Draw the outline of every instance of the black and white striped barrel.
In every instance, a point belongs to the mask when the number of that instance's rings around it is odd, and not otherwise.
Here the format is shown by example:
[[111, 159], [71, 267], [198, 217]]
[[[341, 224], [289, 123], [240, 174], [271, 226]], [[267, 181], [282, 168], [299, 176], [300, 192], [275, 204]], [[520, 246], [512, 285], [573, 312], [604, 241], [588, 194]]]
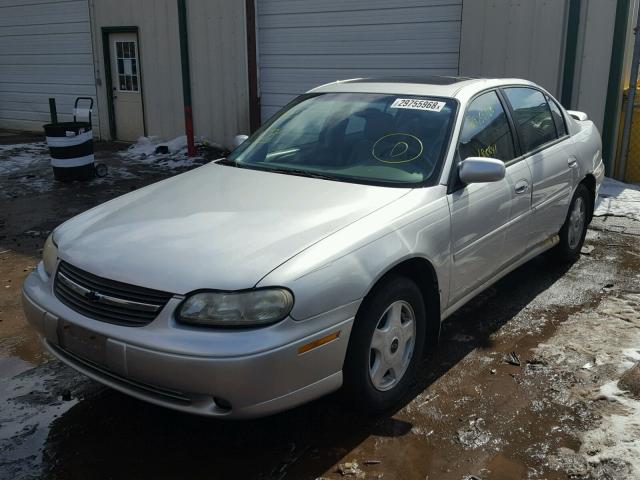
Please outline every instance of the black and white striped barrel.
[[47, 143], [50, 151], [52, 165], [55, 179], [62, 181], [85, 180], [93, 177], [95, 171], [94, 162], [92, 130], [89, 122], [64, 122], [44, 125]]

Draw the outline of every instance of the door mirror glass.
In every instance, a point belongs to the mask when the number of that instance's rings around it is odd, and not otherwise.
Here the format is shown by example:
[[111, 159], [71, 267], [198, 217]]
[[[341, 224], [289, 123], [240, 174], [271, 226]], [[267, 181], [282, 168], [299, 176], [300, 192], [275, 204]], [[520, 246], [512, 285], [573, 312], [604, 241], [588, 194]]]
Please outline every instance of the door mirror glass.
[[247, 135], [239, 134], [240, 135], [236, 135], [233, 140], [233, 148], [235, 148], [239, 147], [242, 143], [248, 139], [248, 137]]
[[459, 164], [459, 178], [464, 184], [493, 182], [501, 180], [505, 177], [505, 165], [503, 161], [497, 159], [482, 157], [468, 157]]

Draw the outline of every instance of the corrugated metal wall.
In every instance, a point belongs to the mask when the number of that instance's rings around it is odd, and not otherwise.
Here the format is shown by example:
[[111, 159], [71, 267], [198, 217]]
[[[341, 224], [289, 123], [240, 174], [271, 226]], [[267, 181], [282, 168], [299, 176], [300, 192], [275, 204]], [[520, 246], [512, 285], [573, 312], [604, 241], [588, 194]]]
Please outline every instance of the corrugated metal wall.
[[178, 26], [176, 0], [90, 0], [96, 60], [95, 68], [98, 85], [98, 98], [104, 138], [109, 138], [108, 102], [104, 69], [105, 61], [103, 52], [102, 27], [138, 26], [139, 30], [138, 44], [141, 67], [142, 89], [146, 130], [148, 135], [156, 135], [168, 140], [184, 133], [184, 120]]
[[[192, 97], [195, 135], [229, 146], [235, 134], [248, 132], [248, 75], [247, 71], [244, 2], [223, 0], [188, 0], [187, 7]], [[167, 140], [185, 134], [178, 18], [176, 0], [90, 0], [96, 53], [96, 75], [99, 80], [98, 94], [104, 126], [108, 125], [107, 95], [105, 89], [101, 27], [136, 26], [139, 30], [139, 44], [145, 124], [148, 135], [155, 135]], [[108, 138], [108, 128], [104, 128], [104, 133]]]
[[[464, 75], [487, 77], [516, 77], [529, 79], [541, 85], [559, 98], [562, 85], [568, 9], [568, 2], [564, 0], [465, 0], [463, 10], [460, 73]], [[582, 0], [578, 42], [571, 105], [564, 106], [586, 112], [602, 132], [608, 82], [616, 5], [616, 0]]]
[[195, 134], [207, 137], [211, 140], [230, 147], [234, 135], [249, 133], [249, 107], [245, 10], [243, 1], [213, 0], [187, 0], [187, 6], [194, 124]]
[[[96, 96], [89, 15], [87, 0], [0, 0], [0, 128], [37, 131], [42, 131], [42, 125], [49, 122], [48, 97], [56, 97], [59, 121], [70, 121], [74, 101], [76, 96]], [[98, 116], [94, 111], [94, 133], [99, 134]]]
[[583, 0], [581, 7], [580, 31], [577, 51], [572, 102], [576, 109], [586, 112], [602, 133], [611, 58], [616, 8], [617, 0]]
[[567, 2], [562, 0], [464, 0], [462, 27], [462, 38], [460, 52], [460, 75], [486, 77], [515, 77], [529, 79], [541, 85], [555, 95], [559, 96], [561, 84], [564, 49]]
[[300, 0], [257, 0], [259, 85], [263, 120], [269, 117], [295, 96], [321, 84], [346, 78], [387, 75], [426, 75], [435, 74], [456, 75], [458, 71], [462, 0], [397, 0], [391, 3], [386, 0], [328, 0], [322, 1]]

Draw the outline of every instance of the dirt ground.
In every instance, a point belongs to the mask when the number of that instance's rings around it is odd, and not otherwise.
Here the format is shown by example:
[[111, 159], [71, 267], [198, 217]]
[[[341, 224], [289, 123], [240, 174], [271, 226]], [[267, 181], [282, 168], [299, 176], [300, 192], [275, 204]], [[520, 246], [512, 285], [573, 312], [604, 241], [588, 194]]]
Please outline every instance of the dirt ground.
[[[333, 395], [270, 418], [248, 421], [222, 421], [186, 415], [140, 402], [97, 384], [49, 357], [25, 322], [20, 306], [20, 287], [24, 277], [37, 265], [45, 238], [55, 225], [103, 201], [203, 163], [170, 156], [136, 158], [118, 154], [119, 146], [99, 145], [98, 159], [110, 167], [110, 176], [82, 184], [58, 185], [52, 181], [43, 144], [7, 136], [0, 137], [0, 478], [103, 479], [113, 478], [274, 479], [362, 478], [407, 479], [640, 479], [640, 396], [632, 388], [640, 375], [627, 374], [627, 382], [617, 382], [640, 358], [640, 222], [624, 216], [595, 217], [581, 259], [570, 267], [556, 265], [543, 255], [512, 273], [445, 322], [440, 343], [424, 361], [412, 393], [401, 410], [375, 419], [344, 409]], [[3, 162], [23, 162], [22, 168], [3, 168]]]

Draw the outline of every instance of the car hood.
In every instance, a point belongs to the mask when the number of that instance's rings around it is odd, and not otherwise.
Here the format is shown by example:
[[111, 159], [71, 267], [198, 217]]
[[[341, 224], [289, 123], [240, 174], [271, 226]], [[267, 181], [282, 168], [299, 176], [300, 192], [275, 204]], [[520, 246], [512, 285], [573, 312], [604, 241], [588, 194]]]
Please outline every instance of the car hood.
[[122, 196], [75, 217], [57, 229], [54, 236], [59, 248], [60, 258], [84, 270], [103, 277], [140, 286], [181, 294], [200, 289], [233, 289], [251, 288], [265, 275], [290, 258], [316, 242], [408, 193], [409, 189], [363, 185], [223, 166], [213, 163]]

